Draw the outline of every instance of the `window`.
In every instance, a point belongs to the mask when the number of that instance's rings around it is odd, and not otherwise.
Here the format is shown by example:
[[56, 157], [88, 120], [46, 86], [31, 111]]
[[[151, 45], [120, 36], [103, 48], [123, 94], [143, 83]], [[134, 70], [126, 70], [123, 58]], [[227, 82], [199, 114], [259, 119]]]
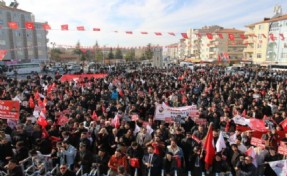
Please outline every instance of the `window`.
[[287, 58], [287, 53], [281, 53], [281, 58]]
[[261, 48], [262, 46], [262, 44], [258, 44], [257, 47], [257, 48]]
[[262, 25], [259, 25], [259, 30], [262, 29]]
[[262, 57], [261, 53], [258, 53], [257, 56], [257, 58], [262, 58]]

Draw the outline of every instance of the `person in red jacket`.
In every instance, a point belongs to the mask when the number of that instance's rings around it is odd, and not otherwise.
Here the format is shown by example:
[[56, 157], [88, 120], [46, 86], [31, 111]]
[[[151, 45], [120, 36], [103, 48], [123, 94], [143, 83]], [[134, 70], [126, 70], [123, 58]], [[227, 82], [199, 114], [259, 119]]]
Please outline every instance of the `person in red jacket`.
[[118, 173], [117, 174], [118, 168], [119, 166], [123, 166], [127, 171], [127, 161], [126, 156], [123, 155], [121, 150], [119, 149], [118, 148], [115, 152], [115, 154], [111, 156], [111, 157], [108, 163], [108, 167], [110, 168], [109, 173], [108, 175], [112, 176], [116, 176]]

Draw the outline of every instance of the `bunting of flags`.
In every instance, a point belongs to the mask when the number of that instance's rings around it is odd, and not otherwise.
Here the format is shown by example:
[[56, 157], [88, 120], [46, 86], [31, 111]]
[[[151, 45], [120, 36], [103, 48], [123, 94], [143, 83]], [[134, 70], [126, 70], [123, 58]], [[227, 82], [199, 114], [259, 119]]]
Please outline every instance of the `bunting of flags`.
[[[85, 26], [76, 26], [76, 28], [75, 29], [71, 29], [69, 25], [70, 24], [63, 24], [59, 26], [61, 31], [92, 31], [97, 32], [101, 31], [101, 29], [95, 27], [90, 30], [86, 29]], [[195, 35], [199, 38], [206, 36], [209, 40], [213, 40], [217, 35], [219, 39], [224, 39], [224, 35], [221, 33], [195, 33]], [[242, 34], [228, 33], [227, 38], [232, 41], [234, 41], [238, 35], [239, 38], [244, 40], [248, 37], [258, 37], [254, 34], [246, 35]], [[7, 28], [9, 29], [16, 30], [20, 29], [18, 23], [16, 22], [10, 21], [12, 22], [7, 22]], [[166, 33], [170, 36], [180, 36], [184, 39], [189, 39], [189, 37], [187, 33], [180, 33], [168, 32]], [[25, 25], [24, 29], [31, 30], [36, 30], [34, 22], [28, 22], [30, 21], [26, 22], [25, 21], [24, 27]], [[42, 24], [42, 30], [52, 30], [51, 26], [49, 24], [45, 23], [46, 24]], [[269, 34], [268, 40], [269, 38], [272, 42], [273, 41], [277, 40], [277, 37], [274, 36], [274, 34]], [[165, 34], [162, 32], [153, 32], [154, 35], [158, 36], [162, 36]], [[283, 40], [286, 38], [281, 32], [278, 36], [278, 39]], [[150, 34], [150, 32], [143, 31], [138, 33], [145, 35]], [[125, 33], [131, 35], [135, 33], [132, 31], [125, 31]], [[263, 38], [267, 38], [268, 37], [264, 34], [260, 34]], [[118, 31], [114, 31], [112, 32], [118, 33]], [[59, 29], [52, 29], [55, 30], [59, 30]], [[2, 28], [0, 29], [4, 29], [6, 28]]]

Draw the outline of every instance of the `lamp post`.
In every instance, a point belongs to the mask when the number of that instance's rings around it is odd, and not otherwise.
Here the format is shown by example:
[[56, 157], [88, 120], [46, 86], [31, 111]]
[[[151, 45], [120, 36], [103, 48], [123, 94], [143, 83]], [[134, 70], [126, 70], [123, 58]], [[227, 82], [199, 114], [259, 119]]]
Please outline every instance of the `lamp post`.
[[[49, 62], [51, 62], [51, 59], [54, 59], [54, 51], [56, 43], [54, 42], [49, 43], [52, 45], [52, 49], [50, 53], [50, 57]], [[53, 53], [53, 58], [51, 58], [52, 56]]]

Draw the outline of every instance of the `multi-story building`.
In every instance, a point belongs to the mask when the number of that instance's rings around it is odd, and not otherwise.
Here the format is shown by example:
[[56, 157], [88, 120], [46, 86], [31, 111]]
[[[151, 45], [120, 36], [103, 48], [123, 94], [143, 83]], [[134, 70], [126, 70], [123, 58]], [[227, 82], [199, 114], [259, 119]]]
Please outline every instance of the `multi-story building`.
[[[35, 22], [34, 17], [31, 12], [28, 12], [17, 8], [17, 6], [12, 7], [6, 5], [4, 1], [1, 1], [0, 4], [0, 50], [8, 50], [4, 60], [16, 60], [22, 62], [29, 62], [33, 60], [48, 60], [47, 41], [48, 43], [47, 35], [47, 31], [42, 28], [43, 23]], [[25, 27], [25, 22], [34, 22], [35, 30], [27, 30]], [[10, 29], [8, 26], [8, 22], [17, 22], [19, 29]]]
[[261, 63], [266, 61], [266, 55], [268, 39], [269, 27], [269, 23], [263, 23], [266, 21], [270, 20], [270, 18], [266, 18], [261, 22], [252, 24], [245, 26], [249, 29], [245, 32], [246, 39], [243, 41], [246, 46], [243, 52], [243, 56], [245, 60], [252, 61], [255, 63]]
[[232, 29], [223, 29], [216, 32], [220, 34], [224, 37], [221, 39], [220, 39], [218, 44], [219, 44], [217, 48], [215, 48], [216, 56], [224, 54], [226, 55], [227, 52], [228, 59], [233, 62], [237, 62], [243, 60], [243, 51], [245, 47], [244, 42], [243, 44], [244, 37], [241, 37], [244, 35], [244, 31], [235, 29], [234, 28]]
[[182, 38], [182, 40], [181, 38], [178, 44], [178, 59], [180, 60], [184, 60], [186, 56], [185, 55], [185, 50], [186, 46], [185, 39]]
[[167, 46], [166, 45], [166, 49], [164, 53], [164, 56], [170, 58], [170, 59], [175, 61], [178, 60], [178, 43], [173, 43], [175, 44], [171, 44]]

